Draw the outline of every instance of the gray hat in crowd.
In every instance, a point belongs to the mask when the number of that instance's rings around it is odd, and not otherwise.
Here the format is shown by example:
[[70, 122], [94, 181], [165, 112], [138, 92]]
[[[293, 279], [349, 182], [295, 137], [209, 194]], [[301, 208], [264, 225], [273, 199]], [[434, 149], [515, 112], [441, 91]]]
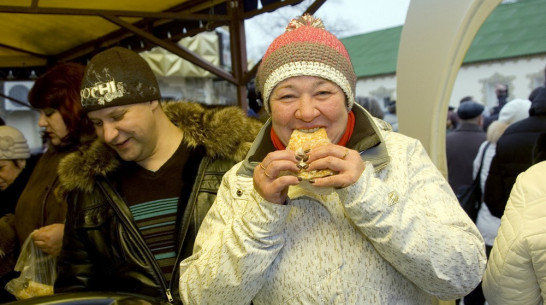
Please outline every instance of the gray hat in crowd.
[[474, 118], [482, 114], [484, 110], [484, 106], [476, 102], [472, 101], [468, 101], [461, 104], [460, 105], [457, 110], [457, 114], [462, 120], [470, 119]]
[[87, 65], [81, 87], [81, 102], [84, 113], [109, 107], [140, 103], [161, 99], [158, 82], [150, 67], [142, 57], [133, 51], [119, 47], [114, 47], [98, 54], [93, 57]]
[[5, 125], [0, 127], [0, 160], [7, 160], [28, 159], [30, 156], [30, 150], [26, 139], [22, 133], [17, 129], [10, 126]]

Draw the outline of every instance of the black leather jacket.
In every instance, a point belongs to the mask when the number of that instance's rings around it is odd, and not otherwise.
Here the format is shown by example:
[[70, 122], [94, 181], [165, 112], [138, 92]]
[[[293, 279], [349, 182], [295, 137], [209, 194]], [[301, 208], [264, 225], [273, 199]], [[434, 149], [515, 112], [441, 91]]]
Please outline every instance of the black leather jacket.
[[[170, 303], [179, 303], [178, 288], [179, 271], [178, 267], [181, 260], [191, 255], [195, 238], [199, 227], [208, 210], [214, 201], [224, 173], [243, 157], [262, 124], [257, 121], [247, 118], [239, 108], [234, 107], [207, 109], [200, 105], [191, 103], [172, 103], [163, 106], [165, 110], [171, 118], [185, 133], [185, 143], [195, 151], [189, 161], [199, 165], [195, 173], [184, 173], [185, 177], [191, 176], [196, 178], [193, 183], [187, 183], [188, 189], [182, 191], [180, 206], [185, 206], [184, 212], [180, 211], [177, 224], [179, 234], [177, 258], [173, 272], [172, 280], [165, 279], [156, 260], [147, 246], [132, 218], [131, 212], [116, 189], [116, 184], [109, 178], [115, 175], [121, 161], [117, 157], [114, 152], [98, 141], [86, 150], [63, 160], [60, 169], [60, 178], [68, 195], [69, 205], [61, 254], [58, 261], [58, 276], [55, 286], [55, 292], [84, 291], [107, 291], [136, 293], [156, 297]], [[208, 123], [220, 119], [225, 119], [231, 122], [236, 121], [242, 126], [216, 125], [216, 131], [212, 131]], [[210, 133], [202, 140], [193, 134], [192, 130], [206, 130]], [[196, 122], [195, 117], [200, 117], [204, 121]], [[189, 122], [185, 121], [187, 117], [194, 118]]]

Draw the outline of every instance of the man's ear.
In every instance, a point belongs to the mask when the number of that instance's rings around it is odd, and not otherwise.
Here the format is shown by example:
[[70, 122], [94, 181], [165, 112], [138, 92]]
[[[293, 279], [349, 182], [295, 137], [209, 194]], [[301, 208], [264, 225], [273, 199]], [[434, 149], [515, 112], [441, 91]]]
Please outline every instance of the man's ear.
[[482, 127], [484, 126], [484, 118], [483, 114], [479, 116], [478, 125]]
[[160, 106], [160, 102], [157, 100], [152, 100], [154, 101], [150, 101], [150, 105], [152, 110], [156, 110], [158, 107], [162, 107]]

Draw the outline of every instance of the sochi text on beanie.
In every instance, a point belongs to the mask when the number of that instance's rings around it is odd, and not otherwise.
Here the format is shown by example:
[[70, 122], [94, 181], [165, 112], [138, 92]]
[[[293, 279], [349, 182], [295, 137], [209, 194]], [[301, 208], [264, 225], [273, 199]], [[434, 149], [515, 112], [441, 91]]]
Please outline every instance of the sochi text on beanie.
[[91, 59], [87, 66], [81, 86], [81, 101], [84, 112], [88, 112], [101, 109], [108, 107], [140, 103], [161, 99], [160, 92], [157, 80], [151, 69], [145, 60], [138, 54], [130, 50], [119, 47], [114, 47], [98, 54]]

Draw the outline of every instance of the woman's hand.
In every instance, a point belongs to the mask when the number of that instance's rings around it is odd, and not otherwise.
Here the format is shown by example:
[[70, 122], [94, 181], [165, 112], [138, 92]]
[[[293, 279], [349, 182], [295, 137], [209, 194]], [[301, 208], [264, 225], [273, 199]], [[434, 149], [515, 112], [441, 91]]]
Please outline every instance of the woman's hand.
[[[268, 201], [278, 204], [285, 204], [289, 186], [298, 184], [300, 180], [294, 175], [298, 172], [297, 161], [295, 157], [295, 153], [289, 150], [280, 150], [269, 153], [263, 160], [254, 170], [253, 178], [254, 182], [254, 187], [261, 196]], [[295, 173], [292, 175], [280, 175], [282, 171], [289, 171]]]
[[307, 162], [309, 165], [308, 170], [312, 170], [329, 169], [338, 172], [338, 174], [322, 178], [317, 178], [312, 180], [313, 186], [324, 187], [332, 187], [341, 188], [349, 186], [355, 183], [361, 176], [365, 168], [365, 164], [357, 151], [341, 146], [333, 144], [330, 144], [313, 148], [309, 153], [309, 158]]
[[33, 231], [32, 235], [35, 245], [41, 249], [46, 253], [50, 254], [54, 256], [58, 256], [61, 250], [64, 232], [64, 224], [58, 223], [45, 226]]

